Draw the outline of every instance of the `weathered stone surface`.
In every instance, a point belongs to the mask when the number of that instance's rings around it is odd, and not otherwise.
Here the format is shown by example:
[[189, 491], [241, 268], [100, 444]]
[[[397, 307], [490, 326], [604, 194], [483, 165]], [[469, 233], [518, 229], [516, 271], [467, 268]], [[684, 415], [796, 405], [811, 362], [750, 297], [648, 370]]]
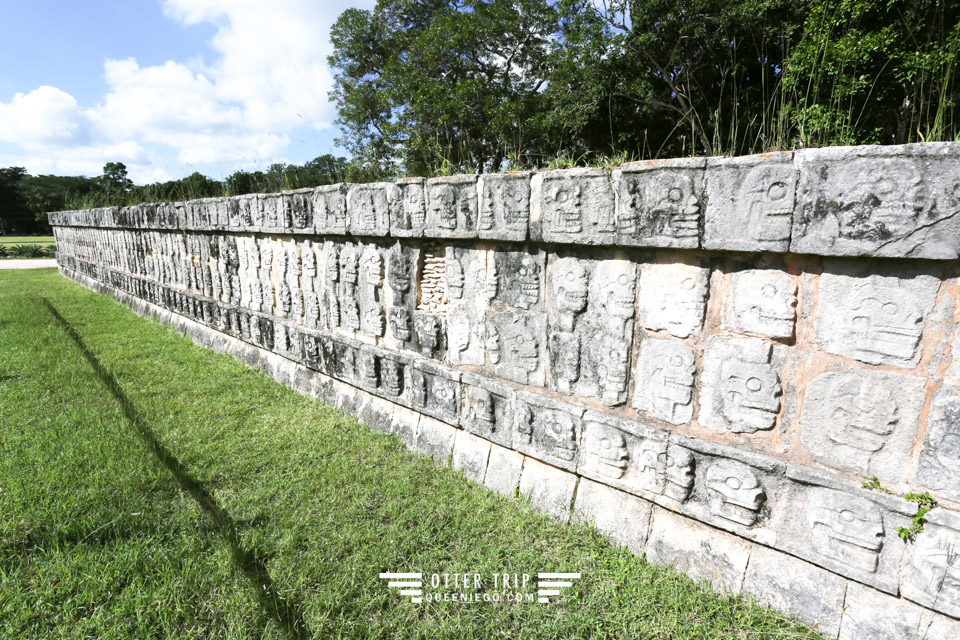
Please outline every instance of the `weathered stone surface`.
[[909, 549], [901, 583], [901, 592], [904, 597], [932, 609], [960, 619], [960, 514], [942, 509], [934, 509], [926, 517], [927, 521]]
[[531, 182], [531, 208], [530, 231], [531, 239], [552, 242], [571, 242], [581, 244], [614, 244], [616, 237], [616, 226], [615, 195], [609, 173], [600, 169], [581, 168], [555, 171], [536, 174]]
[[458, 430], [444, 422], [425, 415], [421, 417], [414, 450], [429, 456], [444, 465], [448, 464], [452, 453], [455, 439]]
[[707, 580], [714, 589], [732, 593], [740, 593], [753, 544], [731, 534], [713, 528], [659, 507], [653, 507], [653, 514], [646, 549], [647, 560], [652, 564], [671, 567], [697, 580]]
[[417, 360], [412, 367], [407, 367], [408, 376], [405, 384], [409, 390], [405, 397], [415, 409], [449, 424], [458, 425], [460, 418], [461, 401], [460, 378], [461, 374], [457, 371], [426, 360]]
[[[638, 422], [621, 420], [596, 412], [587, 412], [583, 418], [584, 432], [577, 472], [582, 475], [637, 495], [662, 494], [668, 482], [667, 471], [668, 448], [667, 434]], [[693, 483], [692, 459], [686, 459], [688, 469], [672, 474], [669, 480], [682, 483], [672, 488], [688, 495]]]
[[494, 444], [491, 445], [484, 484], [488, 488], [506, 497], [513, 497], [519, 484], [524, 459], [523, 455], [515, 451]]
[[383, 182], [349, 186], [346, 199], [349, 222], [349, 230], [351, 234], [359, 236], [385, 236], [389, 234], [390, 224], [390, 209], [399, 205], [400, 195], [397, 187], [392, 183]]
[[573, 471], [577, 465], [577, 457], [582, 431], [581, 418], [584, 412], [582, 408], [556, 401], [546, 396], [517, 390], [514, 396], [514, 420], [513, 445], [519, 451], [556, 466]]
[[785, 252], [789, 249], [796, 187], [796, 172], [790, 152], [731, 158], [709, 158], [707, 166], [707, 202], [703, 242], [703, 248], [748, 251], [772, 251]]
[[487, 239], [515, 241], [525, 241], [528, 236], [530, 213], [530, 172], [512, 172], [495, 174], [483, 174], [478, 178], [479, 207], [478, 234], [480, 238]]
[[492, 303], [500, 304], [525, 310], [540, 310], [544, 308], [545, 255], [544, 251], [530, 250], [511, 251], [502, 248], [494, 252], [491, 271], [488, 275], [488, 284], [487, 295]]
[[[922, 356], [920, 343], [926, 319], [933, 309], [940, 283], [937, 278], [925, 274], [909, 278], [875, 275], [859, 277], [826, 271], [821, 277], [816, 320], [816, 338], [821, 347], [827, 352], [856, 359], [871, 364], [884, 364], [905, 367], [915, 366]], [[824, 267], [833, 267], [832, 262]]]
[[399, 197], [390, 210], [390, 235], [394, 237], [420, 237], [424, 235], [426, 224], [426, 199], [425, 186], [426, 180], [422, 178], [409, 178], [398, 181]]
[[462, 390], [464, 401], [462, 423], [464, 429], [483, 438], [509, 448], [513, 446], [514, 415], [513, 408], [513, 392], [510, 387], [491, 378], [465, 372], [462, 377]]
[[657, 418], [676, 425], [688, 423], [692, 418], [693, 414], [694, 381], [696, 372], [695, 359], [692, 349], [683, 342], [650, 338], [641, 343], [637, 364], [636, 383], [633, 404], [634, 408], [644, 411]]
[[421, 414], [418, 412], [398, 405], [394, 410], [391, 432], [399, 438], [409, 449], [413, 450], [418, 437]]
[[941, 259], [957, 259], [960, 241], [960, 156], [955, 145], [933, 143], [898, 147], [872, 146], [809, 149], [796, 152], [796, 161], [800, 174], [797, 196], [798, 205], [794, 223], [791, 250], [798, 253], [814, 253], [822, 255], [883, 256]]
[[847, 589], [845, 604], [839, 635], [839, 640], [874, 640], [915, 639], [926, 638], [920, 628], [922, 610], [908, 602], [885, 594], [863, 585], [851, 582]]
[[785, 613], [794, 615], [800, 620], [814, 627], [829, 638], [835, 638], [839, 632], [847, 581], [839, 576], [783, 553], [758, 545], [752, 550], [743, 585], [742, 594], [753, 598], [759, 603]]
[[870, 477], [877, 476], [887, 482], [899, 480], [908, 461], [916, 431], [918, 418], [925, 398], [925, 379], [875, 371], [842, 371], [823, 374], [812, 380], [806, 387], [800, 420], [802, 441], [812, 457], [824, 465]]
[[313, 198], [314, 222], [317, 233], [322, 234], [333, 234], [342, 235], [348, 232], [349, 222], [347, 211], [347, 185], [337, 184], [318, 187], [314, 190]]
[[707, 160], [700, 158], [635, 162], [623, 165], [614, 175], [617, 186], [617, 244], [631, 246], [698, 248], [704, 196], [704, 170]]
[[922, 486], [927, 487], [952, 499], [960, 501], [960, 387], [953, 385], [944, 385], [934, 397], [928, 413], [926, 435], [914, 480]]
[[545, 319], [542, 313], [502, 310], [494, 313], [487, 329], [487, 357], [496, 376], [524, 384], [541, 386], [545, 384], [546, 347], [544, 337], [546, 333]]
[[443, 238], [477, 238], [478, 208], [477, 177], [472, 175], [457, 176], [432, 178], [426, 181], [426, 228], [432, 237]]
[[645, 500], [587, 479], [581, 479], [578, 484], [572, 516], [572, 522], [585, 522], [593, 524], [597, 530], [618, 545], [626, 547], [637, 556], [643, 554], [649, 530], [649, 523], [653, 505]]
[[577, 481], [577, 476], [573, 474], [540, 462], [529, 457], [525, 459], [519, 483], [520, 493], [529, 498], [531, 506], [536, 509], [552, 515], [560, 522], [566, 522], [570, 519], [571, 506]]
[[458, 430], [454, 444], [452, 462], [453, 468], [459, 470], [469, 479], [482, 484], [485, 478], [487, 463], [491, 446], [490, 442], [465, 431]]
[[705, 350], [701, 377], [700, 410], [699, 421], [705, 426], [717, 432], [751, 433], [774, 428], [781, 406], [782, 390], [778, 373], [773, 360], [771, 345], [758, 339], [714, 336], [708, 340]]
[[447, 298], [447, 338], [449, 363], [456, 365], [483, 365], [485, 361], [486, 338], [485, 319], [487, 304], [487, 251], [448, 245], [446, 254], [445, 275]]
[[366, 394], [357, 412], [357, 417], [360, 422], [372, 429], [379, 431], [390, 432], [393, 426], [395, 404], [371, 394]]
[[670, 264], [644, 264], [641, 268], [639, 283], [639, 299], [640, 319], [646, 329], [657, 331], [663, 330], [674, 336], [683, 338], [699, 333], [703, 324], [709, 275], [709, 269], [680, 263]]
[[797, 295], [798, 285], [795, 277], [782, 271], [771, 269], [751, 269], [735, 272], [730, 275], [731, 289], [724, 311], [724, 325], [736, 331], [765, 337], [786, 339], [793, 337], [796, 318]]

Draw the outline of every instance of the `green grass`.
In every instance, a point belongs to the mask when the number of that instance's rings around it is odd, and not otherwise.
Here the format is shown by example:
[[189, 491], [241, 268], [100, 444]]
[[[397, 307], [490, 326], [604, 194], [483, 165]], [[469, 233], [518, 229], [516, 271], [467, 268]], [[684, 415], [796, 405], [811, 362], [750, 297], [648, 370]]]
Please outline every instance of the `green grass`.
[[13, 245], [26, 244], [37, 244], [42, 245], [55, 244], [54, 236], [8, 236], [0, 235], [0, 244], [9, 244]]
[[[608, 545], [592, 528], [559, 526], [517, 501], [496, 496], [426, 458], [410, 453], [391, 436], [372, 432], [345, 414], [294, 392], [227, 357], [195, 346], [190, 341], [60, 277], [53, 269], [0, 274], [0, 636], [11, 638], [724, 638], [815, 637], [809, 630], [776, 614], [726, 596]], [[379, 571], [584, 572], [564, 602], [548, 606], [452, 603], [410, 604], [384, 587]]]

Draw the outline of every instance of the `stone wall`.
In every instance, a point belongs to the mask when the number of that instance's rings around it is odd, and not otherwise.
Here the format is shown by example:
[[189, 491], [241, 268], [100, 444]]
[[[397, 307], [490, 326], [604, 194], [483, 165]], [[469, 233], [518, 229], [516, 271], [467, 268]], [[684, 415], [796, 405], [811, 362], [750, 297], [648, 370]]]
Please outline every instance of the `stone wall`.
[[[634, 552], [816, 623], [827, 637], [960, 637], [960, 566], [953, 546], [960, 536], [960, 358], [953, 358], [960, 314], [960, 143], [836, 148], [728, 159], [688, 159], [627, 164], [613, 172], [595, 169], [418, 179], [125, 208], [52, 213], [61, 273], [176, 327], [202, 344], [233, 354], [303, 392], [319, 396], [504, 494], [520, 491], [562, 521], [586, 519]], [[873, 475], [893, 491], [928, 490], [941, 502], [914, 543], [901, 541], [896, 529], [910, 526], [917, 505], [898, 496], [860, 488]]]

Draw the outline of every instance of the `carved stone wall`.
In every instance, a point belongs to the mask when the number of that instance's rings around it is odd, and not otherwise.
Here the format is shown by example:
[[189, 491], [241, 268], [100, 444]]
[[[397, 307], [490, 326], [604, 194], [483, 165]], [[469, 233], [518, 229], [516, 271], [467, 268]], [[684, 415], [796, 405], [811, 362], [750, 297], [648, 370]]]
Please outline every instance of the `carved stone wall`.
[[[892, 147], [847, 147], [729, 159], [688, 159], [627, 164], [613, 172], [595, 169], [418, 179], [125, 208], [52, 213], [61, 273], [173, 325], [203, 344], [232, 354], [306, 393], [318, 395], [503, 494], [519, 490], [560, 519], [589, 520], [638, 554], [798, 615], [832, 637], [960, 637], [960, 402], [960, 166], [960, 143]], [[928, 490], [941, 502], [915, 543], [903, 543], [896, 528], [909, 526], [917, 505], [895, 496], [860, 488], [873, 475], [893, 491]]]

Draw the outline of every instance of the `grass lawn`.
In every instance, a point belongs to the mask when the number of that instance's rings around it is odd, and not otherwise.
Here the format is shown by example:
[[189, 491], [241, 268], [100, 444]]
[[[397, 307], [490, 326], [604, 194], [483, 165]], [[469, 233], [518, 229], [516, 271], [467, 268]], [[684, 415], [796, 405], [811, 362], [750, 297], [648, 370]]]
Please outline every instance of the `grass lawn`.
[[[515, 500], [499, 497], [425, 458], [411, 453], [391, 436], [372, 432], [347, 415], [283, 387], [266, 376], [139, 317], [107, 297], [87, 291], [50, 270], [0, 273], [0, 637], [11, 638], [710, 638], [816, 637], [806, 628], [763, 609], [726, 597], [611, 546], [589, 528], [559, 526]], [[383, 571], [535, 573], [539, 571], [582, 571], [583, 577], [557, 604], [409, 603], [377, 577]]]
[[31, 244], [45, 245], [54, 244], [55, 242], [54, 236], [6, 236], [0, 235], [0, 244], [8, 245]]

